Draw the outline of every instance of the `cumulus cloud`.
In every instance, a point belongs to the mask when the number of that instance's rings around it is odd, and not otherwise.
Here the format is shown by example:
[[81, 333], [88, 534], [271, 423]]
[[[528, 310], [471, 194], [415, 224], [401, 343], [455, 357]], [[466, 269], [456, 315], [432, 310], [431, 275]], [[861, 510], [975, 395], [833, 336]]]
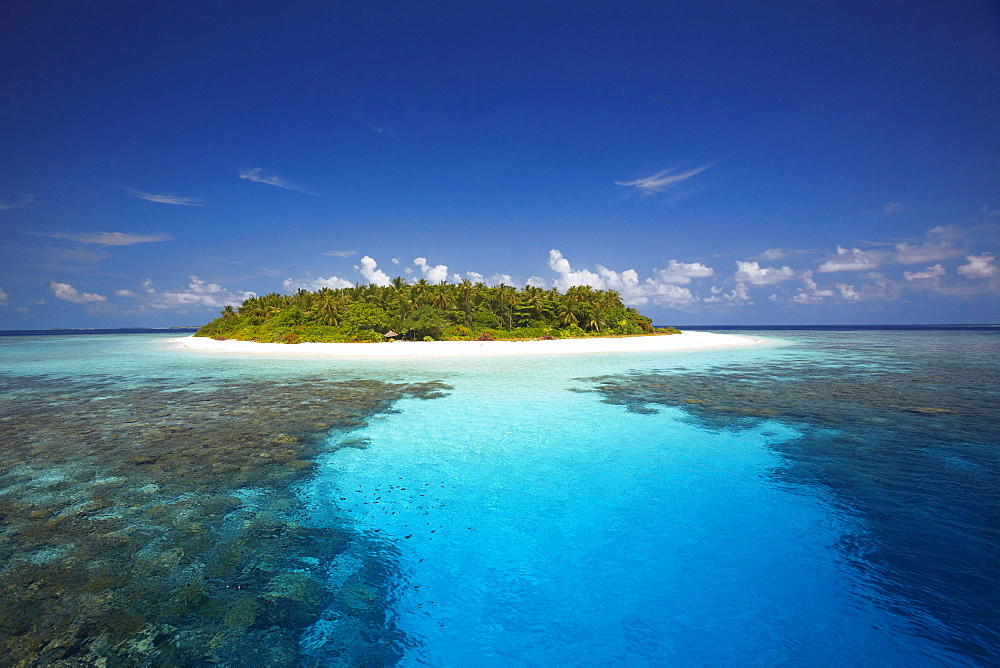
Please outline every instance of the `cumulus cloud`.
[[857, 271], [870, 270], [879, 267], [886, 254], [880, 251], [864, 251], [857, 248], [849, 249], [838, 245], [836, 253], [818, 267], [819, 272], [824, 273], [842, 271]]
[[186, 310], [190, 308], [219, 308], [229, 305], [238, 305], [248, 298], [256, 296], [254, 292], [244, 291], [230, 291], [215, 283], [209, 283], [191, 274], [187, 289], [168, 290], [158, 293], [153, 287], [152, 280], [146, 279], [143, 283], [144, 290], [151, 296], [148, 304], [151, 308]]
[[629, 187], [634, 186], [645, 194], [650, 194], [662, 191], [676, 184], [708, 169], [713, 164], [707, 164], [700, 167], [678, 174], [671, 174], [672, 170], [665, 170], [649, 176], [626, 182], [619, 181], [615, 181], [615, 185], [627, 186]]
[[820, 289], [818, 285], [813, 278], [813, 272], [809, 270], [802, 273], [802, 280], [805, 286], [804, 288], [798, 288], [795, 295], [792, 298], [792, 302], [803, 304], [817, 303], [822, 301], [827, 298], [835, 296], [834, 290], [826, 289]]
[[448, 267], [444, 265], [429, 266], [425, 257], [416, 257], [413, 262], [420, 270], [423, 276], [429, 283], [436, 284], [446, 281], [448, 277]]
[[102, 295], [94, 293], [80, 292], [70, 284], [53, 281], [51, 281], [50, 286], [55, 296], [59, 299], [75, 303], [81, 303], [102, 302], [106, 301], [106, 297]]
[[126, 289], [121, 289], [116, 291], [116, 296], [123, 297], [135, 297], [136, 293]]
[[736, 261], [737, 269], [734, 277], [739, 282], [749, 283], [755, 285], [765, 285], [777, 283], [794, 278], [796, 274], [795, 270], [788, 266], [783, 266], [779, 268], [773, 267], [761, 267], [757, 261]]
[[283, 281], [283, 286], [287, 289], [292, 290], [305, 289], [311, 291], [317, 291], [324, 288], [335, 289], [340, 289], [353, 287], [353, 283], [347, 280], [337, 276], [332, 276], [328, 277], [309, 277], [305, 279], [297, 281], [289, 277]]
[[124, 188], [128, 193], [138, 198], [157, 203], [187, 206], [204, 206], [201, 199], [190, 197], [181, 197], [164, 194], [152, 194], [128, 188]]
[[856, 291], [854, 286], [843, 283], [836, 283], [835, 286], [840, 293], [841, 298], [847, 301], [856, 301], [861, 299], [861, 295]]
[[548, 267], [560, 276], [555, 283], [556, 287], [562, 290], [575, 286], [586, 285], [599, 289], [606, 289], [604, 282], [599, 275], [586, 269], [577, 271], [573, 270], [568, 260], [557, 249], [552, 249], [549, 254]]
[[5, 210], [23, 207], [29, 205], [34, 199], [34, 194], [20, 193], [18, 201], [8, 202], [6, 200], [0, 199], [0, 210]]
[[239, 178], [258, 183], [261, 183], [305, 194], [315, 195], [319, 194], [292, 183], [274, 174], [268, 175], [264, 173], [262, 168], [255, 168], [248, 170], [244, 170], [239, 173]]
[[995, 257], [989, 253], [985, 253], [981, 255], [970, 255], [966, 256], [967, 264], [959, 266], [957, 270], [959, 274], [964, 276], [969, 279], [990, 278], [996, 276], [998, 272], [998, 267], [994, 263]]
[[750, 294], [749, 289], [745, 283], [741, 282], [737, 282], [734, 288], [726, 293], [722, 287], [714, 286], [710, 289], [711, 295], [701, 300], [708, 304], [719, 303], [731, 305], [751, 305], [754, 303]]
[[513, 286], [515, 282], [514, 278], [510, 274], [496, 273], [485, 280], [486, 284], [490, 286], [495, 286], [504, 285]]
[[713, 268], [698, 262], [692, 263], [685, 263], [674, 260], [670, 260], [666, 268], [662, 269], [654, 269], [654, 273], [662, 283], [689, 284], [693, 278], [700, 278], [713, 276], [715, 272]]
[[369, 256], [365, 255], [360, 261], [360, 266], [355, 267], [362, 275], [366, 279], [368, 283], [379, 286], [388, 286], [392, 283], [390, 277], [384, 272], [377, 268], [377, 262]]
[[463, 280], [468, 280], [474, 284], [479, 283], [485, 283], [485, 278], [483, 274], [473, 271], [469, 271], [463, 276], [457, 273], [453, 275], [453, 280], [457, 283]]
[[[669, 280], [655, 280], [649, 277], [642, 281], [634, 268], [618, 272], [596, 264], [596, 272], [586, 269], [574, 270], [567, 259], [557, 249], [551, 249], [549, 255], [548, 266], [558, 275], [553, 283], [556, 288], [564, 290], [577, 285], [588, 285], [596, 289], [617, 291], [622, 297], [624, 303], [633, 306], [641, 306], [651, 301], [659, 305], [675, 307], [695, 303], [697, 299], [688, 288], [683, 288], [676, 284], [679, 275], [669, 273], [669, 264], [667, 271]], [[697, 265], [700, 269], [687, 271], [704, 275], [705, 265], [676, 263], [676, 265], [690, 267]]]

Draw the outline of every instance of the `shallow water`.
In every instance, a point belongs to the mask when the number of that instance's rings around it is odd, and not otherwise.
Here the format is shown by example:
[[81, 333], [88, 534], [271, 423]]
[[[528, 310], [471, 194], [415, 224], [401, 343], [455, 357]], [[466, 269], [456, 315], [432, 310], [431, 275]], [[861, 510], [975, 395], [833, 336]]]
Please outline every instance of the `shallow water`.
[[1000, 662], [1000, 542], [996, 421], [999, 338], [984, 332], [781, 332], [779, 345], [705, 352], [447, 360], [264, 359], [181, 350], [159, 335], [0, 338], [0, 513], [4, 514], [0, 544], [0, 659], [6, 663], [109, 659], [133, 664], [318, 665], [744, 665], [805, 664], [988, 665]]

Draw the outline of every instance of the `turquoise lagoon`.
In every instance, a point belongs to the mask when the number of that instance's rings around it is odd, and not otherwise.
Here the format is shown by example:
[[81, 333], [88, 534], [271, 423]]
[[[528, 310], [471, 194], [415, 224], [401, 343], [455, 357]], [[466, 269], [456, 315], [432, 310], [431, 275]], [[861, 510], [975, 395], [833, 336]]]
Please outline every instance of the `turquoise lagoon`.
[[184, 350], [162, 334], [0, 337], [0, 517], [0, 581], [0, 659], [4, 664], [215, 665], [497, 665], [996, 665], [1000, 660], [1000, 463], [997, 434], [998, 332], [986, 328], [951, 331], [759, 331], [773, 341], [757, 347], [688, 352], [465, 359], [354, 360], [292, 357], [276, 359]]

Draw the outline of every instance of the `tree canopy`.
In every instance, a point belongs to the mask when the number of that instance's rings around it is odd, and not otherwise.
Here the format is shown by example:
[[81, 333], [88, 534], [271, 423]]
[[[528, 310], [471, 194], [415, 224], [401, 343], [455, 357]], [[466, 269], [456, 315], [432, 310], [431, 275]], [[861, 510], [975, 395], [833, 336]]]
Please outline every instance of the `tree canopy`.
[[[399, 277], [386, 286], [362, 285], [340, 289], [300, 290], [288, 296], [274, 293], [247, 299], [237, 308], [225, 307], [219, 317], [203, 326], [195, 336], [268, 342], [349, 342], [382, 341], [390, 330], [401, 338], [416, 340], [522, 339], [548, 337], [556, 338], [601, 335], [635, 335], [654, 332], [651, 319], [624, 305], [619, 294], [611, 290], [596, 290], [588, 286], [574, 286], [563, 292], [528, 286], [521, 290], [505, 285], [491, 286], [469, 282], [431, 284], [422, 279], [411, 285]], [[655, 330], [667, 334], [677, 330]]]

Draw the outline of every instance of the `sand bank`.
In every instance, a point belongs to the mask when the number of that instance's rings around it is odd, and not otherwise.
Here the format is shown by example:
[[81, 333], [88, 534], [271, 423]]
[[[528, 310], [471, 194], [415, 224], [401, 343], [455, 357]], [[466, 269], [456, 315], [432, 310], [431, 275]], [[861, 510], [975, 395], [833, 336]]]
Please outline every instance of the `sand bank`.
[[462, 357], [635, 352], [658, 352], [712, 349], [765, 343], [769, 340], [745, 336], [693, 331], [687, 331], [680, 334], [647, 336], [570, 339], [535, 341], [458, 341], [359, 343], [312, 343], [290, 344], [263, 343], [229, 340], [219, 341], [203, 337], [186, 337], [170, 340], [188, 348], [202, 351], [285, 356], [321, 356], [369, 358], [416, 357]]

